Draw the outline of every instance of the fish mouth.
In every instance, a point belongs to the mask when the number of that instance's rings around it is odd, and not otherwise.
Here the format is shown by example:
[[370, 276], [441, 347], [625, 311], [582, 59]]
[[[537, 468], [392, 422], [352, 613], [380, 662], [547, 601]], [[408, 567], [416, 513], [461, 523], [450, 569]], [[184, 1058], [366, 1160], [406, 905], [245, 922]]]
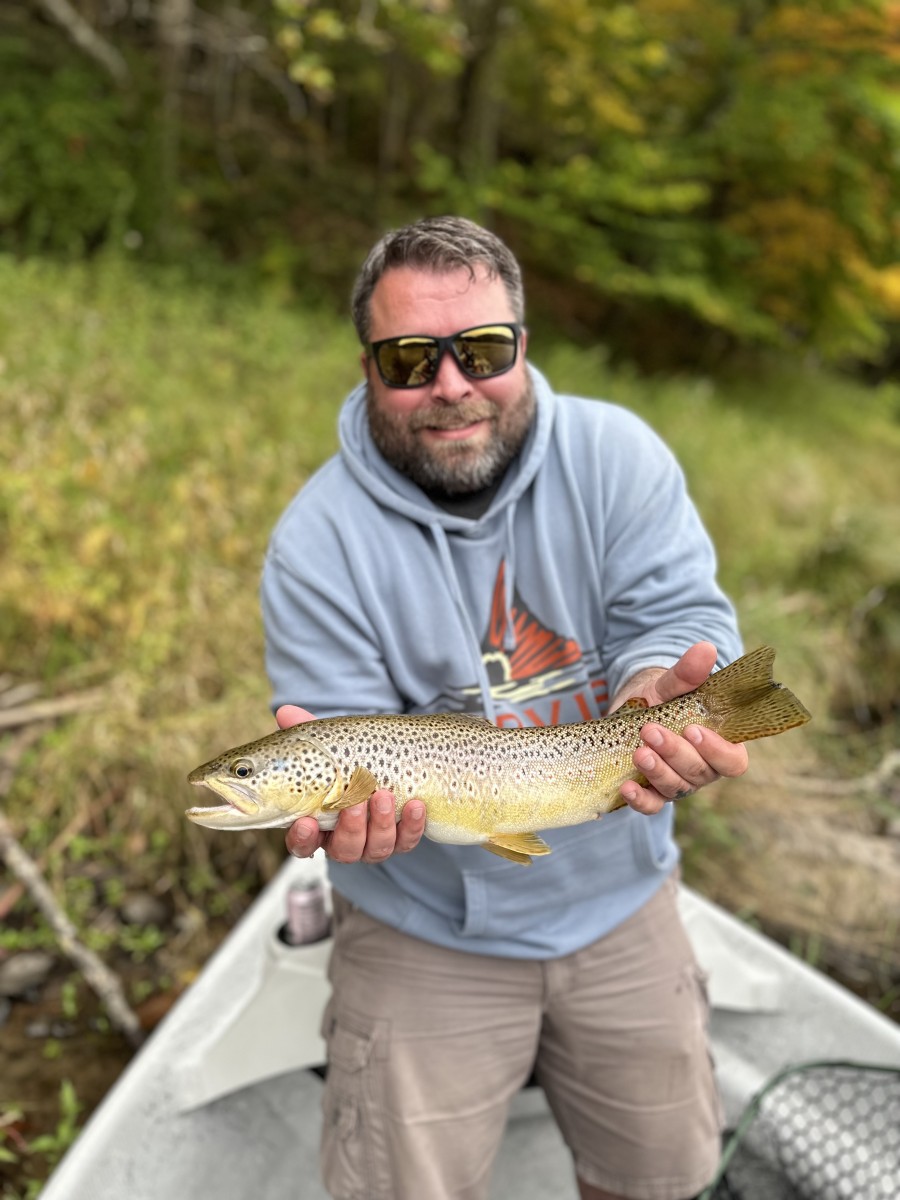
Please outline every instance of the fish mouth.
[[245, 787], [234, 781], [196, 779], [190, 778], [192, 786], [205, 787], [226, 801], [221, 805], [193, 807], [185, 812], [191, 820], [201, 820], [208, 815], [233, 813], [248, 817], [254, 817], [260, 812], [260, 804], [254, 795]]

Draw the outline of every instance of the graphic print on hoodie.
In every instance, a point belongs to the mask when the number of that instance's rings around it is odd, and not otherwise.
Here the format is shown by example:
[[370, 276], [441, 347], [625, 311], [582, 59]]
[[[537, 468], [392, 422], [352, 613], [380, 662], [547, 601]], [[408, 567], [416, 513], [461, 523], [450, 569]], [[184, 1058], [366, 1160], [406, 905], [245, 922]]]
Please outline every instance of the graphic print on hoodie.
[[[481, 649], [495, 710], [495, 723], [501, 727], [557, 725], [564, 721], [584, 721], [602, 718], [605, 713], [609, 699], [607, 683], [600, 671], [599, 653], [595, 650], [585, 653], [574, 638], [568, 638], [543, 624], [514, 587], [508, 611], [506, 595], [506, 561], [501, 560], [493, 591], [488, 628], [482, 641]], [[447, 710], [459, 710], [481, 714], [484, 709], [480, 682], [474, 681], [471, 685], [458, 690], [448, 689], [438, 701], [445, 701]], [[567, 696], [572, 701], [564, 707], [563, 702]]]

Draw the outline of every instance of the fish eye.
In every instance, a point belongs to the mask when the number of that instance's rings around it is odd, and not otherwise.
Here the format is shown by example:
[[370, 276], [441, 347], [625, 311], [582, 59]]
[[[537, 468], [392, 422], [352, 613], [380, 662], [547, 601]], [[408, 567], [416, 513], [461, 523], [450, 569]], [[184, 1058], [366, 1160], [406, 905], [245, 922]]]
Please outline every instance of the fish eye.
[[251, 776], [254, 772], [254, 766], [251, 760], [245, 759], [237, 759], [231, 766], [231, 773], [236, 777], [240, 779], [245, 779]]

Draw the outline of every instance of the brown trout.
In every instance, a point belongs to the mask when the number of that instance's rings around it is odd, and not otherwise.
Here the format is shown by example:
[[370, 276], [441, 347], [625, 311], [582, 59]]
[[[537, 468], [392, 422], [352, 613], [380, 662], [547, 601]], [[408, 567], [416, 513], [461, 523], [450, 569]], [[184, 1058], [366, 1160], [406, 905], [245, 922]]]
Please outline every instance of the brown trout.
[[218, 807], [194, 807], [185, 812], [191, 821], [214, 828], [242, 830], [287, 826], [300, 816], [313, 815], [323, 830], [333, 828], [342, 809], [364, 801], [378, 788], [388, 788], [396, 798], [396, 818], [410, 799], [419, 798], [426, 807], [425, 835], [436, 842], [480, 845], [499, 856], [523, 863], [551, 851], [536, 831], [582, 823], [623, 806], [619, 787], [629, 778], [647, 783], [631, 762], [644, 724], [651, 720], [679, 734], [690, 724], [703, 725], [735, 743], [778, 734], [811, 720], [809, 712], [788, 689], [772, 680], [773, 648], [763, 646], [712, 675], [694, 691], [654, 707], [633, 698], [608, 718], [575, 724], [508, 729], [496, 727], [483, 718], [461, 713], [413, 715], [365, 715], [317, 719], [278, 731], [225, 753], [190, 772], [189, 783], [208, 787], [226, 802]]

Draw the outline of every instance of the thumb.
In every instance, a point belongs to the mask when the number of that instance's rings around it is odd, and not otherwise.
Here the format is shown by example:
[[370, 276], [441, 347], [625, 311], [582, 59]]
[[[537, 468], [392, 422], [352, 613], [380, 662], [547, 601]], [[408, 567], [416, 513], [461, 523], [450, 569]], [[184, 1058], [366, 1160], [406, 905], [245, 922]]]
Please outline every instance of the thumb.
[[689, 648], [674, 665], [656, 680], [656, 688], [661, 700], [666, 701], [685, 694], [695, 689], [707, 679], [716, 663], [717, 653], [715, 646], [708, 642], [698, 642]]
[[291, 704], [285, 704], [278, 708], [275, 715], [277, 723], [281, 729], [287, 728], [295, 725], [301, 723], [315, 719], [314, 715], [307, 710], [299, 706]]

